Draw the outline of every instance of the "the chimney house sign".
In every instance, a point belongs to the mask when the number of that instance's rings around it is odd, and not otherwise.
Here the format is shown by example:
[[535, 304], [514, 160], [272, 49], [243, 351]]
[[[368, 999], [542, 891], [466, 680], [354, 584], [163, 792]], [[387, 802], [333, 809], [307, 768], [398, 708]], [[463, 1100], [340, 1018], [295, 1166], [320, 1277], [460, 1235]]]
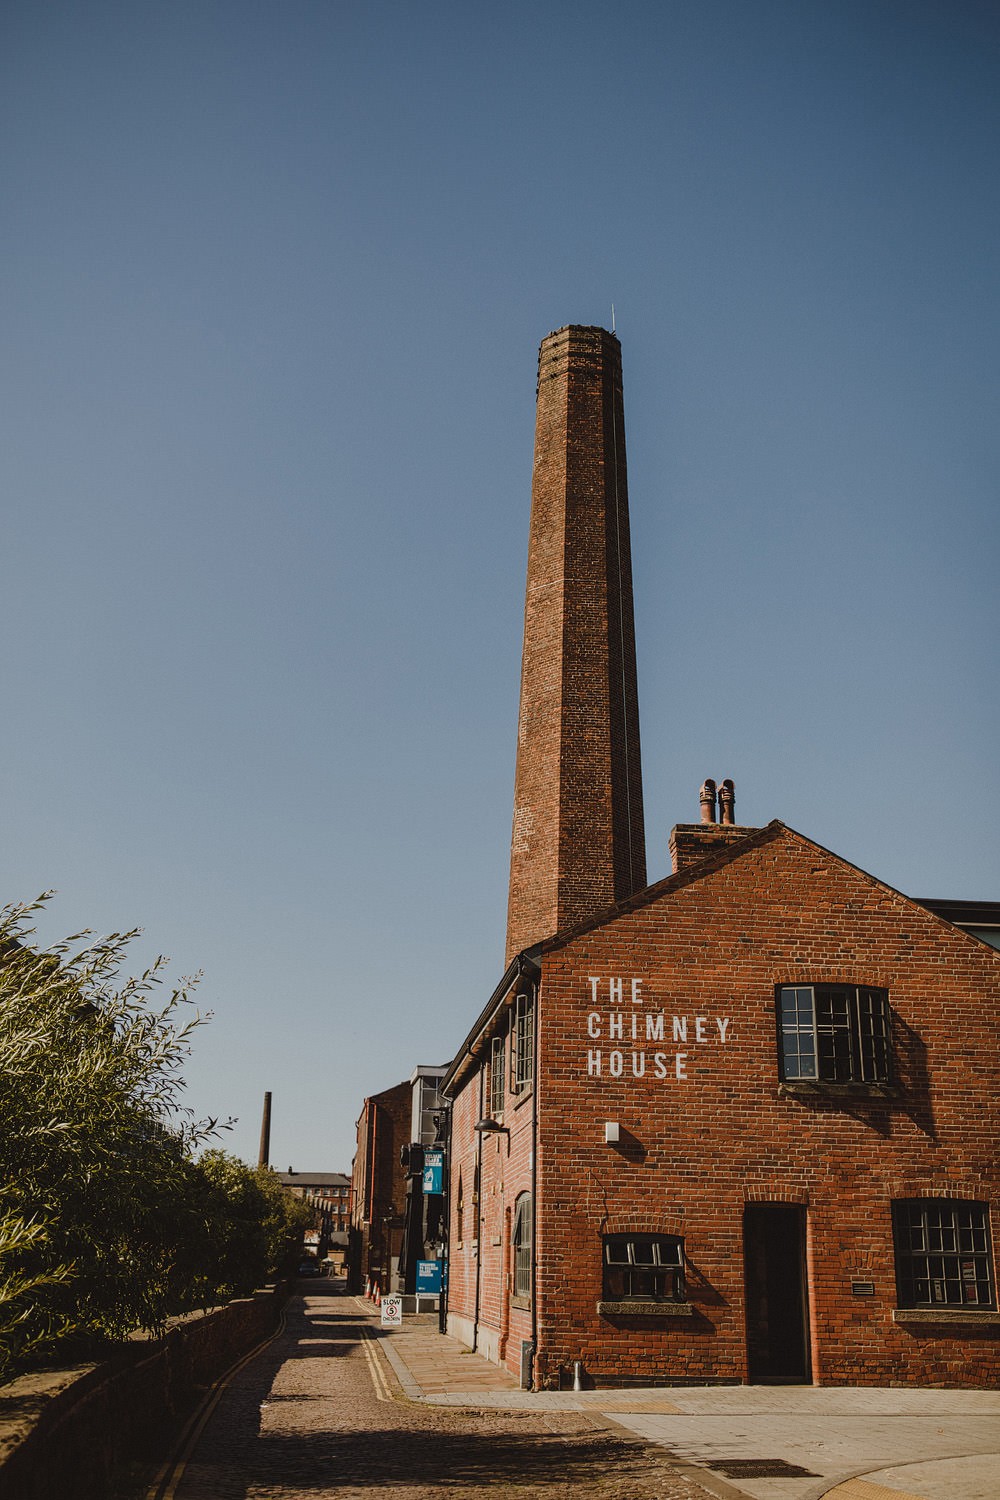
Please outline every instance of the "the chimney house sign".
[[731, 1038], [731, 1017], [722, 1015], [688, 1013], [670, 1014], [650, 1001], [644, 992], [642, 977], [587, 976], [589, 1008], [586, 1014], [585, 1068], [588, 1078], [618, 1078], [688, 1081], [699, 1046], [724, 1046]]

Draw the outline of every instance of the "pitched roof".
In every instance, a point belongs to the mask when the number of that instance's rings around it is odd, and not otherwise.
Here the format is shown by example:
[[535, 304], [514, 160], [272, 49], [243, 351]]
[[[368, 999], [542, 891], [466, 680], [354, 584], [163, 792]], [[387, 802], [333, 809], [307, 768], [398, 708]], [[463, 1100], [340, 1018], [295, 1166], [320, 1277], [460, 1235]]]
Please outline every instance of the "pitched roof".
[[350, 1177], [342, 1173], [332, 1172], [318, 1172], [296, 1171], [291, 1170], [287, 1172], [279, 1172], [275, 1174], [282, 1185], [303, 1187], [314, 1186], [333, 1186], [350, 1185]]
[[583, 934], [610, 924], [625, 914], [642, 908], [714, 873], [725, 866], [784, 835], [788, 835], [858, 874], [873, 885], [891, 893], [911, 906], [934, 916], [986, 947], [992, 946], [966, 930], [967, 926], [990, 926], [1000, 923], [1000, 902], [961, 902], [938, 899], [919, 900], [909, 895], [779, 820], [773, 820], [766, 826], [714, 851], [584, 923], [555, 934], [538, 946], [540, 956], [559, 949]]
[[[442, 1092], [450, 1098], [468, 1064], [477, 1061], [477, 1050], [489, 1033], [494, 1019], [520, 977], [536, 972], [540, 960], [586, 934], [610, 925], [627, 914], [638, 911], [716, 873], [720, 869], [787, 835], [855, 872], [864, 879], [925, 914], [929, 914], [988, 950], [992, 946], [965, 929], [959, 922], [986, 925], [1000, 917], [1000, 903], [962, 903], [933, 900], [918, 901], [775, 818], [764, 827], [748, 832], [746, 836], [718, 848], [674, 873], [585, 921], [556, 933], [513, 960], [453, 1060], [442, 1082]], [[993, 917], [983, 917], [988, 910]]]
[[778, 820], [772, 820], [766, 827], [749, 832], [746, 836], [709, 853], [704, 857], [634, 894], [627, 899], [583, 922], [554, 934], [539, 945], [539, 952], [542, 956], [563, 946], [585, 933], [607, 925], [628, 913], [638, 910], [711, 874], [751, 851], [772, 842], [783, 834], [796, 832]]

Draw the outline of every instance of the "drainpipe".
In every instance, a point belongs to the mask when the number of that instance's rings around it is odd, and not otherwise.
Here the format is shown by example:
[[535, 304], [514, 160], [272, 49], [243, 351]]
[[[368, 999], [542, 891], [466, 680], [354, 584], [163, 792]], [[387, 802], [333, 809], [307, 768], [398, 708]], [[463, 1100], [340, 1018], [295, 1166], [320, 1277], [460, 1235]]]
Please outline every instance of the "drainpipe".
[[369, 1194], [368, 1215], [370, 1224], [374, 1223], [375, 1188], [377, 1140], [378, 1106], [374, 1105], [372, 1109], [371, 1126], [371, 1162], [369, 1182]]
[[[482, 1226], [482, 1132], [476, 1132], [477, 1140], [477, 1162], [473, 1190], [476, 1237], [476, 1265], [472, 1353], [478, 1350], [478, 1330], [480, 1310], [480, 1286], [481, 1282], [482, 1246], [481, 1232]], [[479, 1110], [478, 1119], [483, 1119], [484, 1101], [484, 1069], [480, 1061], [479, 1072]]]
[[500, 1329], [498, 1348], [499, 1362], [502, 1368], [505, 1362], [509, 1334], [510, 1316], [511, 1280], [512, 1269], [511, 1260], [511, 1237], [512, 1231], [511, 1210], [509, 1205], [504, 1208], [503, 1221], [503, 1241], [501, 1255], [501, 1306]]
[[453, 1141], [452, 1126], [452, 1111], [450, 1103], [443, 1106], [447, 1117], [442, 1179], [443, 1200], [441, 1233], [443, 1237], [442, 1260], [442, 1286], [439, 1295], [439, 1306], [438, 1315], [439, 1333], [445, 1334], [447, 1330], [447, 1316], [448, 1288], [450, 1279], [451, 1231], [450, 1193], [450, 1172]]
[[373, 1259], [372, 1242], [376, 1232], [375, 1210], [376, 1192], [375, 1184], [377, 1139], [378, 1106], [372, 1103], [371, 1110], [371, 1163], [369, 1183], [369, 1198], [368, 1213], [369, 1227], [367, 1253], [366, 1281], [370, 1283]]
[[534, 1371], [538, 1354], [538, 1330], [536, 1257], [537, 1237], [536, 1230], [538, 1217], [537, 1200], [537, 1159], [538, 1131], [537, 1127], [540, 1078], [539, 1054], [540, 982], [533, 984], [534, 1001], [533, 1006], [533, 1080], [532, 1103], [531, 1206], [532, 1221], [531, 1226], [531, 1296], [532, 1390], [538, 1389]]

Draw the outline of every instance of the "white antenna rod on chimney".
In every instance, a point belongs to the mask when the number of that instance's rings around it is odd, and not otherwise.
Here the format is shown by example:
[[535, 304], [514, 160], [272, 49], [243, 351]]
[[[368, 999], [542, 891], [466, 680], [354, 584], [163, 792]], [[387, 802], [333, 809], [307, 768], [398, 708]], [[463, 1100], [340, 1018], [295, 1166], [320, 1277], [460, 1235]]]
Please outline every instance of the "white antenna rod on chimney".
[[613, 302], [611, 308], [612, 331], [614, 334], [616, 330], [615, 325], [615, 310]]

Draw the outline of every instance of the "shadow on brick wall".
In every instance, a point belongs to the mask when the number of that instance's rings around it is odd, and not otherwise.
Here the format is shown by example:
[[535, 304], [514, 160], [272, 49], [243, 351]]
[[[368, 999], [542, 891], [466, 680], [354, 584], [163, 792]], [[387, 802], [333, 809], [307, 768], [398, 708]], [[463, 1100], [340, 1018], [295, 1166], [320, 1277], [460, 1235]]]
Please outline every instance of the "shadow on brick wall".
[[922, 1039], [896, 1012], [892, 1014], [892, 1037], [901, 1107], [920, 1130], [933, 1140], [937, 1139], [936, 1125], [932, 1108], [926, 1046]]

